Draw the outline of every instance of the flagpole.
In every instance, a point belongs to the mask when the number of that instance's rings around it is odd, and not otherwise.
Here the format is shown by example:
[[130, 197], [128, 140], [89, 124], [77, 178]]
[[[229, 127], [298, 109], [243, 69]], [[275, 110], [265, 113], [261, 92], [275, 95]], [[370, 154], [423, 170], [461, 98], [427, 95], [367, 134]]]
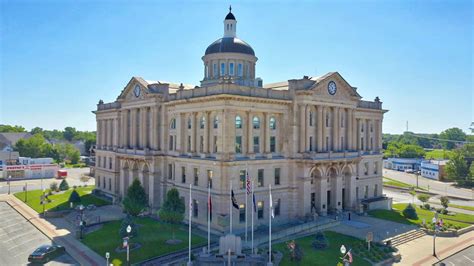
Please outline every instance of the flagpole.
[[192, 213], [191, 215], [192, 209], [192, 186], [190, 183], [189, 188], [189, 206], [188, 204], [189, 212], [189, 220], [188, 237], [189, 241], [188, 246], [188, 265], [192, 265], [191, 262], [191, 225]]
[[230, 220], [230, 234], [232, 234], [232, 181], [230, 181], [230, 185], [229, 198], [229, 204]]
[[249, 176], [248, 173], [248, 163], [246, 166], [246, 171], [244, 187], [245, 193], [245, 244], [248, 245], [248, 221], [247, 223], [248, 217], [247, 213], [248, 197], [247, 184], [248, 180], [247, 180]]
[[272, 201], [271, 188], [271, 184], [269, 184], [269, 197], [270, 201], [269, 216], [269, 261], [268, 265], [272, 265], [271, 256], [271, 235], [272, 221], [272, 217], [273, 209], [272, 211], [273, 205]]
[[[254, 210], [255, 212], [254, 208], [251, 208], [251, 217], [252, 221], [251, 226], [251, 239], [252, 255], [254, 254]], [[252, 196], [252, 206], [255, 206], [253, 205], [254, 193], [254, 182], [251, 182]]]
[[210, 182], [208, 182], [208, 254], [210, 254], [210, 225], [211, 209], [211, 203], [210, 186]]

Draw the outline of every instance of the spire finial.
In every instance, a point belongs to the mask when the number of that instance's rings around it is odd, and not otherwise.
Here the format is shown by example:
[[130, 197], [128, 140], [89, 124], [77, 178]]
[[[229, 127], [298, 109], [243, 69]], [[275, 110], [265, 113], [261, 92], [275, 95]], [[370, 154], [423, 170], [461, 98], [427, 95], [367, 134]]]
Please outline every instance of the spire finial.
[[231, 13], [232, 9], [231, 4], [229, 7], [229, 13]]

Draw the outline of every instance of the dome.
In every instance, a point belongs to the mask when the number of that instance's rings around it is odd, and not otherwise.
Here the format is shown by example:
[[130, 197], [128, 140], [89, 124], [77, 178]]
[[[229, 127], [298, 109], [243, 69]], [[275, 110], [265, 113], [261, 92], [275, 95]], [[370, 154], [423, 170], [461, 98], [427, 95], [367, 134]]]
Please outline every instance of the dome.
[[216, 53], [238, 53], [247, 54], [255, 56], [255, 53], [251, 46], [242, 40], [238, 38], [234, 37], [225, 37], [217, 40], [210, 45], [208, 47], [205, 52], [205, 55]]
[[234, 15], [232, 15], [234, 14], [230, 12], [226, 15], [225, 20], [236, 20]]

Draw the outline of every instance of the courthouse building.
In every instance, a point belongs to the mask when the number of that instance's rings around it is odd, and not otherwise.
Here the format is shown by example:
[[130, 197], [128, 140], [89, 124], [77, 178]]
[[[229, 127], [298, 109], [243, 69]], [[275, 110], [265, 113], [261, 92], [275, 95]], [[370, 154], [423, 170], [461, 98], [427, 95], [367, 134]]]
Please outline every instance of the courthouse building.
[[133, 178], [139, 178], [148, 195], [150, 205], [154, 210], [160, 207], [168, 190], [173, 187], [178, 189], [188, 208], [189, 184], [193, 186], [193, 222], [204, 226], [207, 222], [207, 187], [211, 185], [212, 205], [212, 228], [220, 231], [227, 230], [229, 222], [229, 192], [231, 184], [241, 208], [240, 212], [234, 209], [234, 227], [244, 227], [245, 169], [254, 182], [257, 204], [256, 223], [267, 224], [269, 207], [268, 186], [272, 186], [273, 203], [276, 223], [284, 223], [312, 213], [323, 215], [339, 210], [355, 210], [361, 206], [382, 201], [382, 124], [384, 111], [380, 100], [364, 101], [357, 89], [350, 85], [338, 72], [331, 72], [319, 77], [304, 77], [266, 85], [256, 75], [257, 56], [251, 46], [237, 37], [237, 21], [230, 11], [224, 19], [224, 36], [208, 46], [203, 57], [203, 79], [199, 86], [143, 79], [133, 76], [115, 101], [110, 103], [99, 102], [95, 111], [97, 123], [96, 187], [122, 200]]

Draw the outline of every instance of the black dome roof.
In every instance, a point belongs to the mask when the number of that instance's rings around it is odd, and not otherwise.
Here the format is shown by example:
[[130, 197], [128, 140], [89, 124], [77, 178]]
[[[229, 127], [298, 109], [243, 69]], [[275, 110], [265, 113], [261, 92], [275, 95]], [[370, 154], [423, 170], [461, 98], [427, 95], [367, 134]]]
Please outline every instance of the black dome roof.
[[209, 54], [218, 53], [240, 53], [247, 54], [255, 56], [255, 53], [251, 46], [242, 40], [237, 38], [231, 37], [225, 37], [217, 40], [210, 45], [208, 47], [205, 52], [205, 55]]
[[235, 17], [232, 12], [229, 12], [225, 18], [225, 20], [236, 20]]

